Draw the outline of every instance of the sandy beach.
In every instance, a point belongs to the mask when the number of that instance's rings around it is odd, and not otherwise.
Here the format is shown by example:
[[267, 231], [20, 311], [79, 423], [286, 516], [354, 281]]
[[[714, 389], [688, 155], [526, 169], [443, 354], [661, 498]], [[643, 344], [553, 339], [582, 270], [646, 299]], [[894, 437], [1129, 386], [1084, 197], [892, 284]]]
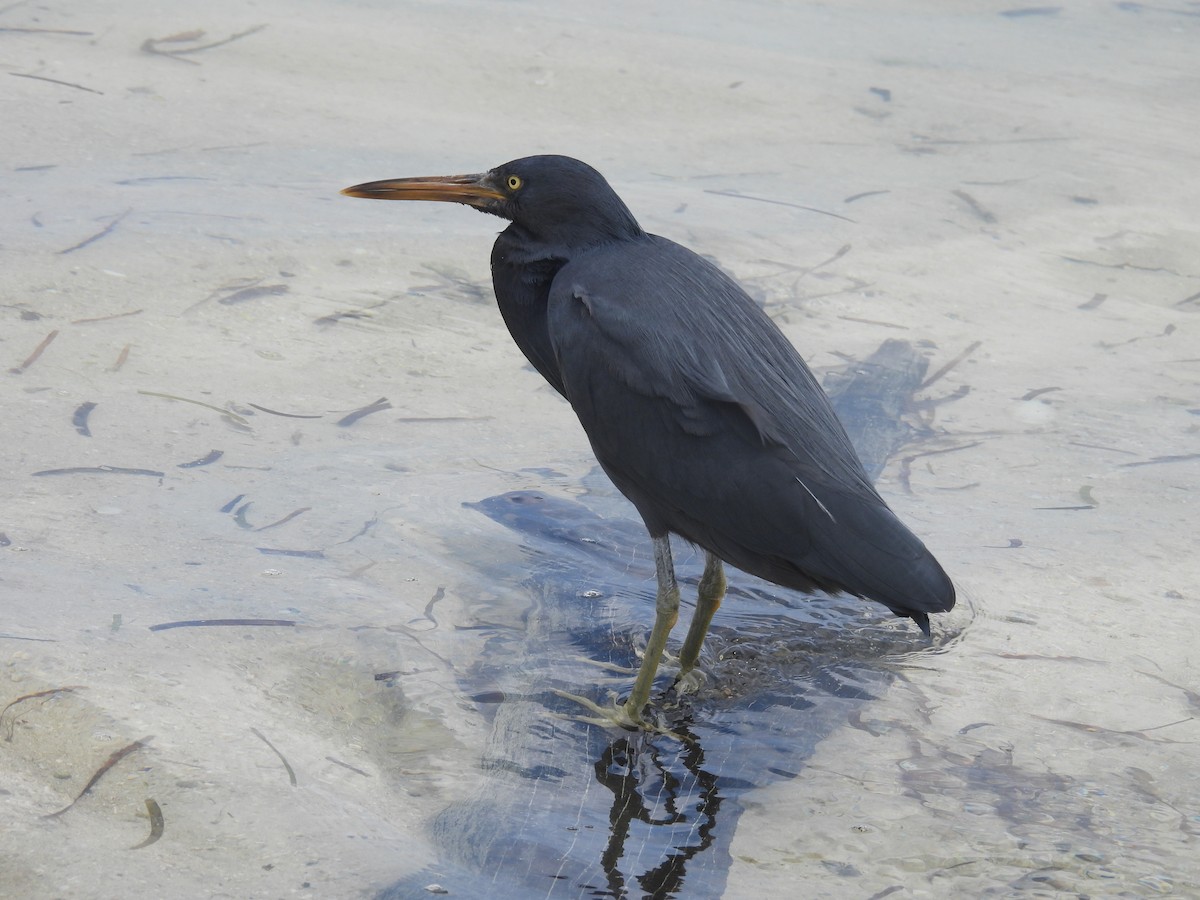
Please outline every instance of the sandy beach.
[[[570, 496], [595, 464], [570, 408], [525, 364], [496, 312], [486, 260], [500, 220], [448, 205], [369, 203], [338, 196], [342, 186], [389, 177], [477, 172], [522, 155], [563, 152], [600, 168], [645, 227], [715, 259], [761, 302], [818, 373], [903, 337], [932, 359], [920, 416], [930, 432], [885, 471], [880, 492], [937, 554], [960, 588], [960, 608], [936, 625], [957, 637], [895, 660], [892, 689], [818, 743], [796, 777], [762, 783], [742, 804], [721, 897], [1198, 896], [1200, 634], [1200, 254], [1200, 65], [1200, 3], [1089, 3], [1023, 8], [990, 3], [684, 4], [218, 2], [196, 12], [139, 1], [51, 2], [1, 7], [0, 400], [0, 783], [8, 818], [0, 844], [2, 897], [370, 897], [441, 859], [429, 822], [489, 777], [479, 763], [489, 724], [459, 678], [483, 650], [478, 626], [522, 628], [522, 559], [515, 538], [463, 503], [522, 488]], [[481, 563], [510, 567], [512, 582], [483, 578]], [[582, 886], [561, 883], [545, 896], [584, 897]], [[710, 897], [697, 882], [670, 896]], [[243, 625], [157, 627], [204, 620]]]

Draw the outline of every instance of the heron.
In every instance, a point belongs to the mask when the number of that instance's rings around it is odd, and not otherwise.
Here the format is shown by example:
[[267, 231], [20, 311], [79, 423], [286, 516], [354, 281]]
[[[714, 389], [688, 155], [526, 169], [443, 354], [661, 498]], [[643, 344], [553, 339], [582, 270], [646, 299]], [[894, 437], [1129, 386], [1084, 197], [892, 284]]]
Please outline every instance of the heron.
[[645, 231], [598, 170], [570, 156], [540, 155], [512, 160], [480, 174], [388, 179], [347, 187], [341, 193], [360, 198], [461, 203], [510, 222], [493, 245], [490, 262], [496, 302], [512, 338], [536, 371], [572, 406], [602, 469], [640, 514], [652, 542], [656, 573], [655, 619], [629, 698], [606, 707], [572, 696], [613, 723], [630, 728], [651, 728], [645, 713], [668, 638], [679, 616], [680, 592], [669, 542], [672, 533], [704, 550], [705, 560], [693, 616], [679, 653], [677, 686], [696, 685], [701, 646], [726, 590], [725, 564], [790, 589], [842, 593], [878, 602], [930, 635], [929, 614], [948, 611], [955, 605], [954, 584], [924, 543], [896, 516], [872, 485], [834, 409], [800, 354], [765, 311], [720, 267], [674, 241]]

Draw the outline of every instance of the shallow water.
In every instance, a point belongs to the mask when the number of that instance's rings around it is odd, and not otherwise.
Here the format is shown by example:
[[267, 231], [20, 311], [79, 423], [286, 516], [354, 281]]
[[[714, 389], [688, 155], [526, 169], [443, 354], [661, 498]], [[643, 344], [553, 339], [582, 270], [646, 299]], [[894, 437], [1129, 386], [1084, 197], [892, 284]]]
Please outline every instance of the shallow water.
[[[863, 707], [886, 692], [897, 673], [931, 652], [913, 629], [882, 617], [858, 601], [828, 598], [818, 604], [746, 577], [730, 593], [727, 614], [708, 639], [702, 663], [711, 679], [693, 696], [660, 695], [655, 711], [662, 734], [627, 734], [578, 722], [583, 710], [554, 691], [616, 692], [627, 687], [638, 661], [628, 638], [648, 633], [653, 607], [653, 568], [645, 558], [642, 526], [608, 511], [619, 496], [602, 475], [593, 474], [588, 493], [576, 501], [532, 491], [515, 491], [471, 506], [522, 536], [522, 573], [508, 568], [483, 574], [527, 585], [532, 600], [520, 628], [494, 629], [477, 664], [462, 673], [463, 691], [485, 711], [491, 730], [480, 761], [485, 776], [475, 795], [441, 813], [432, 828], [441, 854], [435, 864], [385, 891], [384, 897], [418, 896], [429, 883], [441, 883], [466, 896], [724, 896], [731, 846], [747, 793], [796, 776], [815, 747], [830, 731], [858, 718]], [[695, 592], [696, 560], [682, 552], [684, 591]], [[940, 636], [943, 648], [955, 638]]]
[[[0, 891], [18, 897], [427, 895], [430, 883], [469, 897], [485, 876], [517, 897], [548, 861], [564, 866], [544, 895], [617, 894], [684, 846], [676, 896], [1189, 896], [1200, 893], [1196, 557], [1198, 309], [1196, 3], [1005, 9], [986, 4], [741, 4], [689, 4], [686, 15], [634, 6], [312, 3], [215, 4], [183, 21], [148, 3], [16, 4], [1, 13], [5, 56], [6, 76], [0, 262], [1, 445], [0, 596], [0, 766], [8, 823], [0, 849]], [[819, 657], [773, 658], [765, 685], [723, 652], [827, 607], [730, 601], [714, 624], [709, 689], [689, 706], [705, 765], [662, 737], [621, 746], [622, 735], [539, 716], [515, 699], [523, 683], [548, 676], [602, 693], [622, 680], [575, 661], [530, 612], [583, 616], [569, 598], [616, 597], [577, 650], [626, 662], [650, 620], [648, 542], [553, 569], [546, 532], [516, 531], [463, 504], [529, 489], [621, 522], [629, 510], [591, 481], [592, 458], [569, 409], [522, 363], [490, 301], [485, 260], [498, 221], [439, 205], [370, 204], [337, 197], [338, 187], [378, 177], [472, 171], [533, 152], [570, 152], [604, 170], [645, 226], [716, 258], [761, 301], [820, 373], [901, 336], [929, 353], [931, 381], [907, 420], [926, 429], [883, 470], [880, 489], [954, 575], [966, 602], [936, 625], [935, 651], [865, 605], [828, 607]], [[677, 776], [690, 800], [715, 776], [721, 806], [684, 817], [686, 840], [630, 820], [619, 864], [608, 866], [613, 788], [634, 759], [647, 787]], [[599, 817], [577, 842], [500, 855], [471, 831], [549, 835], [556, 808]], [[143, 42], [204, 28], [206, 37], [154, 45], [185, 49], [266, 24], [266, 29], [178, 59], [143, 52]], [[760, 726], [773, 719], [797, 747], [773, 763]], [[295, 623], [151, 629], [165, 623], [214, 619]], [[495, 765], [497, 745], [530, 755], [515, 768]], [[510, 714], [521, 744], [496, 743]], [[147, 798], [162, 810], [162, 836], [154, 836]], [[836, 675], [868, 685], [843, 698]], [[80, 797], [106, 760], [128, 750]], [[551, 774], [564, 758], [589, 767]]]

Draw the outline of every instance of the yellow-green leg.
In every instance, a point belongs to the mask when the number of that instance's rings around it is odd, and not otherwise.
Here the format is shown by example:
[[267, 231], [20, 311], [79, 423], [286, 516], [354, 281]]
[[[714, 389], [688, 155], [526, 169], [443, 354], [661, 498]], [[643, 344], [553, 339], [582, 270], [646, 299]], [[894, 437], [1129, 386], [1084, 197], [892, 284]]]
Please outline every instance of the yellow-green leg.
[[671, 630], [677, 622], [680, 602], [680, 595], [675, 575], [668, 536], [654, 538], [654, 548], [657, 578], [656, 613], [655, 621], [631, 695], [625, 704], [627, 715], [636, 725], [642, 722], [641, 712], [648, 703], [654, 680]]
[[[560, 691], [555, 691], [561, 696], [579, 703], [601, 718], [592, 720], [600, 724], [642, 728], [647, 726], [642, 716], [642, 711], [648, 703], [655, 678], [670, 632], [678, 618], [680, 596], [675, 574], [668, 535], [653, 538], [657, 583], [655, 622], [630, 696], [625, 704], [603, 707], [586, 698]], [[723, 594], [724, 579], [717, 561], [717, 570]], [[706, 566], [705, 578], [710, 571]]]
[[698, 584], [697, 606], [679, 657], [680, 670], [676, 680], [676, 688], [684, 692], [698, 688], [704, 679], [693, 671], [710, 624], [723, 599], [726, 589], [726, 580], [721, 559], [706, 551], [706, 562], [704, 572]]

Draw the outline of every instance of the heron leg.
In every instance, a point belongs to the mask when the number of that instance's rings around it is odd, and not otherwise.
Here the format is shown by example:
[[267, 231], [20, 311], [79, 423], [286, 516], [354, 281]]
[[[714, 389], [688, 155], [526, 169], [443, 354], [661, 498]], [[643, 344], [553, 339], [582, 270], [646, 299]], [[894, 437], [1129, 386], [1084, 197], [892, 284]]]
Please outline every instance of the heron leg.
[[669, 535], [653, 537], [657, 579], [656, 610], [655, 620], [631, 694], [625, 705], [628, 716], [635, 723], [642, 723], [641, 712], [649, 701], [651, 689], [671, 630], [677, 622], [680, 598], [669, 542]]
[[614, 724], [624, 727], [656, 729], [644, 720], [641, 713], [647, 704], [670, 631], [677, 621], [680, 598], [668, 536], [653, 537], [657, 579], [656, 610], [655, 620], [631, 694], [624, 704], [604, 708], [586, 698], [560, 691], [555, 692], [560, 696], [581, 704], [601, 718], [584, 720], [606, 725]]
[[697, 606], [679, 657], [680, 669], [675, 688], [683, 692], [697, 689], [703, 682], [703, 674], [694, 671], [701, 648], [712, 620], [725, 595], [726, 581], [722, 561], [712, 553], [706, 551], [706, 565], [698, 586]]

